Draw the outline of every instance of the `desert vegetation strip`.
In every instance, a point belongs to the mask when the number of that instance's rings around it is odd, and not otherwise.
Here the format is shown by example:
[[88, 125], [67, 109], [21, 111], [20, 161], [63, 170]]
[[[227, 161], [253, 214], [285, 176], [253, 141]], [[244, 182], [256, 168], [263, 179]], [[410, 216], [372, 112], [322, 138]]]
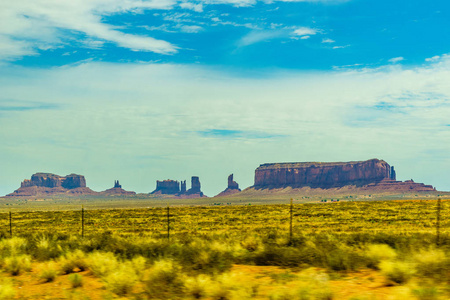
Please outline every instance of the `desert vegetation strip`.
[[293, 209], [293, 238], [289, 238], [290, 205], [170, 207], [170, 239], [167, 238], [167, 212], [165, 208], [92, 210], [85, 211], [85, 236], [80, 235], [81, 211], [13, 212], [13, 238], [8, 235], [8, 213], [1, 214], [0, 262], [2, 278], [0, 299], [36, 299], [45, 296], [50, 299], [241, 299], [387, 299], [448, 299], [450, 260], [449, 208], [447, 200], [441, 203], [440, 245], [436, 246], [436, 201], [383, 201], [316, 204], [294, 204]]

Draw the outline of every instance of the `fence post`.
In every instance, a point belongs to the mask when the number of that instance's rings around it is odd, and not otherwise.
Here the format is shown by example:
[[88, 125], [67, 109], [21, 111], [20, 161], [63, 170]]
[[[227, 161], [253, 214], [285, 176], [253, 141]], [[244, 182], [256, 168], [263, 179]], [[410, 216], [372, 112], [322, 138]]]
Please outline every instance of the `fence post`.
[[9, 214], [9, 230], [10, 236], [12, 239], [12, 213], [10, 209]]
[[170, 237], [170, 209], [168, 204], [167, 209], [167, 238], [169, 241]]
[[438, 198], [437, 204], [437, 208], [436, 225], [436, 246], [439, 247], [440, 243], [440, 221], [441, 203], [441, 198]]
[[84, 237], [84, 208], [82, 204], [81, 217], [81, 235], [83, 239]]
[[292, 245], [292, 240], [293, 234], [292, 230], [293, 230], [292, 226], [293, 222], [293, 200], [291, 197], [290, 202], [290, 221], [289, 238], [289, 244]]

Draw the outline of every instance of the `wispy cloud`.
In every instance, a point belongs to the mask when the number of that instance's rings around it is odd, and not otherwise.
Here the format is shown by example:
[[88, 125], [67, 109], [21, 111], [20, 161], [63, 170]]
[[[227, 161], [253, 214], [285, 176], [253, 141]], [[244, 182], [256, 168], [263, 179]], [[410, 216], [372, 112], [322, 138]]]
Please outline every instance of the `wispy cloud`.
[[394, 64], [402, 61], [405, 60], [404, 57], [396, 57], [392, 58], [388, 60], [389, 62]]
[[322, 40], [322, 43], [335, 43], [335, 40], [328, 38], [326, 38]]
[[293, 32], [294, 35], [299, 36], [309, 36], [314, 35], [318, 32], [317, 29], [306, 27], [302, 27], [295, 29]]
[[18, 100], [0, 100], [0, 112], [20, 112], [38, 110], [44, 110], [59, 109], [60, 105], [59, 104], [39, 102], [28, 101]]
[[441, 58], [441, 56], [438, 55], [428, 58], [425, 59], [426, 62], [436, 62], [440, 60]]
[[82, 0], [63, 1], [55, 0], [36, 0], [31, 2], [23, 0], [9, 1], [0, 3], [0, 59], [12, 59], [26, 55], [36, 54], [38, 49], [51, 49], [65, 44], [70, 40], [72, 32], [85, 34], [89, 39], [88, 45], [97, 41], [114, 43], [121, 47], [128, 48], [135, 51], [147, 51], [165, 54], [177, 53], [177, 47], [166, 41], [156, 39], [149, 36], [125, 33], [111, 25], [103, 22], [103, 17], [113, 14], [129, 12], [138, 13], [144, 10], [153, 9], [168, 9], [173, 7], [175, 2], [171, 0], [148, 1], [130, 0], [125, 2], [117, 0], [92, 0], [88, 1]]
[[348, 47], [351, 45], [342, 45], [338, 46], [334, 46], [333, 49], [343, 49]]
[[288, 34], [286, 30], [254, 30], [249, 33], [241, 38], [238, 43], [238, 46], [241, 47], [248, 46], [257, 43], [261, 42], [268, 41], [275, 39], [286, 37], [288, 36]]
[[204, 137], [218, 138], [227, 139], [267, 139], [285, 137], [286, 135], [275, 134], [271, 134], [266, 132], [248, 131], [238, 130], [216, 129], [207, 129], [209, 130], [197, 131], [197, 133]]
[[194, 25], [184, 25], [180, 27], [181, 31], [187, 33], [197, 33], [203, 30], [204, 29], [200, 26]]

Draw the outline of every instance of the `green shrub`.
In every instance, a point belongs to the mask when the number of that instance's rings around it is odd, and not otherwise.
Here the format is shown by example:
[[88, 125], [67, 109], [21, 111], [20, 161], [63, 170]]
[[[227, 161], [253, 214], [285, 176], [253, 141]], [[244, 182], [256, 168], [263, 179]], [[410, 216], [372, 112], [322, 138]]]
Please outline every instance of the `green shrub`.
[[399, 261], [383, 261], [379, 264], [381, 273], [389, 280], [395, 283], [402, 284], [407, 283], [411, 279], [415, 272], [413, 265], [410, 263]]
[[140, 256], [137, 256], [135, 257], [129, 261], [126, 262], [129, 266], [130, 267], [133, 269], [139, 280], [142, 280], [146, 269], [147, 267], [147, 261], [144, 257]]
[[11, 280], [7, 278], [4, 278], [0, 280], [0, 300], [4, 300], [13, 299], [16, 293]]
[[74, 288], [81, 287], [83, 284], [83, 279], [82, 275], [81, 275], [77, 273], [73, 273], [68, 276], [68, 279], [72, 288]]
[[207, 297], [208, 293], [208, 290], [211, 285], [211, 279], [208, 275], [202, 274], [199, 275], [195, 277], [189, 277], [184, 280], [184, 287], [183, 294], [195, 299], [201, 299]]
[[153, 266], [148, 270], [147, 270], [143, 281], [145, 286], [145, 290], [147, 294], [151, 297], [156, 298], [164, 298], [168, 295], [175, 294], [181, 294], [183, 286], [183, 282], [180, 275], [181, 268], [178, 264], [171, 260], [167, 259], [162, 259], [155, 262]]
[[137, 281], [137, 276], [134, 270], [128, 265], [122, 264], [118, 269], [110, 273], [104, 278], [105, 286], [108, 290], [120, 296], [124, 296], [131, 292], [133, 288]]
[[262, 243], [261, 238], [253, 236], [246, 236], [241, 242], [241, 246], [245, 249], [250, 252], [254, 252], [258, 250], [262, 247]]
[[10, 256], [5, 258], [4, 261], [4, 270], [14, 276], [21, 274], [23, 272], [32, 270], [31, 269], [31, 257], [28, 255], [13, 255], [15, 256]]
[[180, 245], [179, 253], [176, 258], [185, 269], [199, 271], [206, 273], [213, 274], [223, 272], [230, 269], [233, 262], [233, 249], [228, 245], [224, 243], [203, 241], [203, 240], [196, 239], [189, 243]]
[[326, 266], [332, 270], [337, 271], [346, 271], [355, 270], [359, 267], [363, 265], [364, 258], [357, 252], [357, 249], [342, 245], [338, 246], [340, 247], [326, 253]]
[[65, 274], [74, 273], [72, 272], [80, 271], [84, 271], [87, 267], [86, 257], [85, 253], [80, 250], [76, 250], [68, 253], [59, 259], [59, 263], [61, 268], [61, 271]]
[[91, 272], [98, 277], [103, 277], [109, 274], [118, 270], [119, 264], [118, 260], [113, 253], [109, 252], [105, 253], [106, 252], [95, 252], [90, 254], [89, 254], [86, 260], [86, 264]]
[[35, 246], [33, 254], [35, 258], [41, 261], [45, 261], [56, 258], [60, 256], [62, 252], [62, 248], [60, 244], [57, 243], [57, 241], [47, 236], [43, 236], [39, 237], [35, 244]]
[[223, 273], [215, 278], [212, 283], [210, 288], [209, 295], [211, 299], [216, 300], [239, 300], [252, 299], [256, 292], [257, 287], [254, 283], [252, 279], [247, 277], [240, 274], [232, 273]]
[[0, 252], [2, 257], [20, 255], [18, 254], [23, 254], [25, 253], [28, 246], [28, 243], [26, 239], [18, 237], [13, 237], [13, 238], [1, 240], [0, 243]]
[[417, 288], [412, 291], [418, 300], [435, 300], [439, 299], [439, 292], [437, 288], [433, 286], [428, 286], [424, 287], [421, 287]]
[[419, 275], [423, 277], [432, 278], [438, 281], [443, 281], [448, 279], [449, 261], [444, 252], [444, 251], [437, 249], [431, 249], [426, 251], [421, 251], [415, 255], [413, 257], [417, 273]]
[[381, 261], [388, 260], [394, 260], [397, 255], [394, 249], [393, 249], [389, 246], [385, 244], [373, 244], [368, 246], [365, 252], [368, 261], [367, 264], [368, 267], [376, 269], [379, 269], [379, 265]]
[[289, 289], [285, 287], [274, 291], [270, 296], [270, 300], [289, 300], [293, 299], [298, 300], [329, 300], [333, 299], [333, 294], [330, 289], [329, 284], [329, 279], [327, 274], [319, 272], [311, 268], [303, 271], [299, 276], [299, 281], [291, 282]]
[[39, 273], [39, 278], [43, 279], [46, 282], [51, 282], [55, 280], [59, 273], [58, 269], [55, 263], [53, 262], [49, 262], [42, 268], [40, 274]]

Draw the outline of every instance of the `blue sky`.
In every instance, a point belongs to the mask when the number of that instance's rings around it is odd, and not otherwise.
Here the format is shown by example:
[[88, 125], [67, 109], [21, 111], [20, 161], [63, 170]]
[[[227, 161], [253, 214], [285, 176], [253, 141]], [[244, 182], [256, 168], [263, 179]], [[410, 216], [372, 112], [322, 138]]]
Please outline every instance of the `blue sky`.
[[440, 190], [450, 190], [449, 158], [450, 68], [450, 4], [445, 1], [406, 1], [319, 0], [287, 1], [221, 0], [200, 1], [42, 0], [28, 1], [0, 2], [0, 170], [0, 195], [12, 192], [23, 179], [38, 171], [65, 175], [73, 172], [85, 175], [89, 186], [96, 190], [108, 189], [117, 178], [125, 188], [139, 192], [152, 192], [156, 181], [168, 178], [182, 180], [194, 175], [200, 176], [206, 195], [213, 196], [225, 188], [227, 176], [232, 172], [243, 188], [252, 185], [254, 169], [261, 163], [289, 161], [344, 161], [380, 158], [395, 166], [400, 180], [412, 179], [434, 185]]

